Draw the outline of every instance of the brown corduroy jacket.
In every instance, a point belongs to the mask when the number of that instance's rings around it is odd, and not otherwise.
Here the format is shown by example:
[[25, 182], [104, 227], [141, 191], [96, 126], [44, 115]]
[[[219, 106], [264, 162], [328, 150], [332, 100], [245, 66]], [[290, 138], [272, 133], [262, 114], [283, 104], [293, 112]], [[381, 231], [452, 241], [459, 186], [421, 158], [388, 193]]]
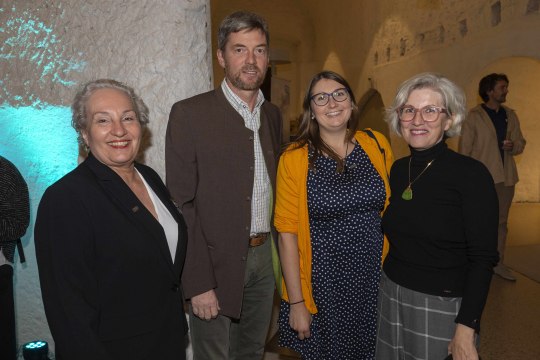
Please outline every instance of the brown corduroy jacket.
[[[246, 127], [243, 119], [227, 100], [220, 87], [212, 91], [173, 104], [166, 135], [166, 171], [167, 185], [173, 198], [179, 205], [188, 225], [188, 247], [182, 282], [184, 293], [187, 299], [210, 290], [215, 290], [221, 309], [220, 314], [235, 318], [240, 316], [251, 219], [251, 200], [254, 178], [254, 159], [253, 132]], [[274, 191], [278, 159], [280, 154], [282, 119], [279, 109], [265, 100], [261, 108], [261, 125], [259, 131], [266, 166]]]

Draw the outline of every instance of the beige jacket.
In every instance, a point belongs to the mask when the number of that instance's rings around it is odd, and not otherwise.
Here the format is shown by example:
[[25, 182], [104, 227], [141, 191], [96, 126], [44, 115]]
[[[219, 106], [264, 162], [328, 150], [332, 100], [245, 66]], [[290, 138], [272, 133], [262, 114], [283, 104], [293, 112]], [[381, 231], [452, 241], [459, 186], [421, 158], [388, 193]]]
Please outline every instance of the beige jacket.
[[513, 150], [504, 152], [504, 167], [500, 155], [496, 132], [495, 128], [489, 116], [484, 110], [480, 104], [469, 111], [468, 118], [464, 121], [459, 142], [459, 152], [463, 154], [479, 160], [487, 167], [491, 174], [495, 183], [503, 183], [507, 186], [514, 186], [519, 180], [514, 156], [522, 153], [526, 143], [521, 131], [519, 121], [515, 111], [505, 106], [502, 107], [506, 110], [508, 126], [507, 131], [509, 138], [514, 143]]

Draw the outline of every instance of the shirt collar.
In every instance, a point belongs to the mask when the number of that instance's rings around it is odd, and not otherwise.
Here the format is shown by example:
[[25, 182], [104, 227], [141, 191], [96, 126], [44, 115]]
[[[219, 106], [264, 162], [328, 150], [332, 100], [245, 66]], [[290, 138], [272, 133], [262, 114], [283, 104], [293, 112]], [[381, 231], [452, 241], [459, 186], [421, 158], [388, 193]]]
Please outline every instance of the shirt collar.
[[[245, 102], [237, 95], [231, 90], [225, 78], [221, 83], [221, 88], [225, 96], [231, 105], [238, 111], [242, 111], [245, 109], [249, 109], [249, 105]], [[262, 91], [259, 89], [255, 106], [252, 112], [255, 112], [259, 110], [265, 100]]]
[[482, 106], [482, 108], [489, 114], [497, 115], [502, 114], [506, 114], [506, 112], [503, 106], [501, 104], [498, 110], [495, 110], [489, 107], [484, 103], [480, 105]]

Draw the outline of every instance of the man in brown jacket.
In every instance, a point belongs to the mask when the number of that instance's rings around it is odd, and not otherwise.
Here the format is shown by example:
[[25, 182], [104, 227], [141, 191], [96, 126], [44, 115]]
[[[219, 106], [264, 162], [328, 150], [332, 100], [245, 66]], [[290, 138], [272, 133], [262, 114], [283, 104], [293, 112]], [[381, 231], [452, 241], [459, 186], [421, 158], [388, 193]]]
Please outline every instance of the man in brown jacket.
[[276, 237], [272, 222], [276, 169], [280, 150], [282, 119], [278, 108], [266, 101], [259, 88], [264, 79], [268, 64], [268, 30], [264, 20], [254, 13], [236, 12], [224, 19], [218, 31], [218, 61], [225, 71], [225, 79], [218, 89], [178, 102], [172, 107], [166, 137], [166, 160], [167, 184], [174, 199], [178, 202], [188, 225], [188, 247], [182, 281], [185, 298], [190, 299], [190, 325], [195, 360], [246, 359], [261, 359], [270, 320], [274, 288], [274, 279], [272, 265], [272, 237]]
[[507, 225], [509, 212], [518, 178], [517, 170], [514, 156], [522, 153], [526, 143], [521, 131], [519, 121], [514, 110], [502, 105], [506, 100], [509, 82], [506, 75], [493, 73], [482, 78], [479, 84], [479, 93], [484, 103], [471, 109], [466, 120], [463, 125], [459, 146], [459, 151], [463, 154], [470, 156], [484, 163], [492, 175], [497, 192], [499, 203], [499, 215], [498, 248], [500, 259], [499, 263], [494, 269], [494, 273], [511, 282], [516, 280], [511, 272], [503, 263], [507, 232]]

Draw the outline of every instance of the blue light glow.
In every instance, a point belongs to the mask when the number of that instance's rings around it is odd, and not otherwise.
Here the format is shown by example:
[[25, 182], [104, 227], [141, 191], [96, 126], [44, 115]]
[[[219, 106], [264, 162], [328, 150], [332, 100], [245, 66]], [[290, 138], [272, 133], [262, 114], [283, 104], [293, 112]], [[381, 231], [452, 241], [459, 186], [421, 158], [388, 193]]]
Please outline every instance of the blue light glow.
[[[40, 327], [26, 321], [28, 309], [37, 318], [45, 319], [43, 309], [33, 303], [35, 294], [39, 292], [39, 283], [34, 283], [38, 277], [33, 242], [33, 229], [38, 205], [46, 188], [77, 166], [78, 154], [77, 136], [71, 125], [71, 109], [66, 105], [75, 93], [75, 88], [86, 68], [85, 53], [77, 47], [67, 30], [72, 19], [65, 19], [64, 2], [46, 1], [0, 1], [0, 88], [0, 154], [15, 164], [27, 182], [30, 195], [31, 223], [22, 241], [28, 265], [19, 265], [16, 259], [14, 283], [17, 287], [17, 297], [18, 339], [29, 336], [24, 330], [35, 334], [31, 337], [46, 338], [53, 343], [45, 321]], [[48, 350], [47, 342], [33, 341], [25, 351]], [[19, 311], [26, 315], [20, 317]]]
[[31, 342], [26, 344], [25, 347], [27, 349], [36, 349], [41, 348], [47, 345], [47, 343], [42, 341], [34, 341], [36, 342]]
[[31, 107], [5, 107], [0, 107], [0, 154], [8, 159], [16, 165], [30, 186], [31, 198], [39, 199], [45, 188], [71, 170], [77, 165], [78, 149], [76, 131], [70, 126], [71, 116], [71, 108], [62, 106], [49, 106], [39, 109]]
[[[71, 78], [74, 72], [82, 72], [86, 65], [83, 52], [76, 52], [76, 56], [71, 55], [73, 50], [62, 42], [57, 30], [45, 20], [43, 21], [30, 9], [21, 8], [15, 3], [10, 7], [0, 8], [5, 21], [0, 28], [0, 66], [9, 70], [0, 75], [0, 153], [14, 163], [19, 169], [29, 185], [31, 197], [38, 200], [45, 188], [74, 168], [77, 163], [78, 149], [75, 132], [70, 126], [71, 112], [69, 107], [52, 104], [61, 101], [53, 95], [61, 88], [72, 87], [77, 83]], [[59, 6], [56, 10], [58, 16], [64, 17], [63, 9]]]

